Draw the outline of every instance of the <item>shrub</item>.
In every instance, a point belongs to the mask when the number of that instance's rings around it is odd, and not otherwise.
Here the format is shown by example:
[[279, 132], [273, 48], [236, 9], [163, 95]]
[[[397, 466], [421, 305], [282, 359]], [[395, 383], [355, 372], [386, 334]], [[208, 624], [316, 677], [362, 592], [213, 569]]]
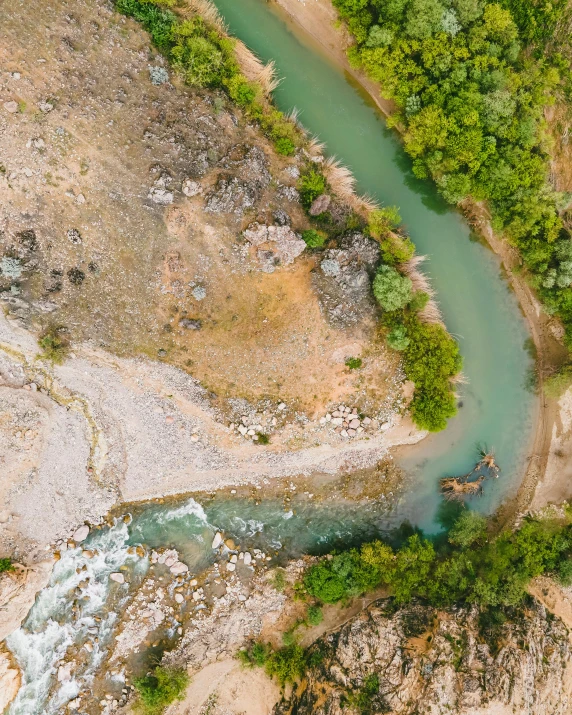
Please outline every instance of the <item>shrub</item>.
[[393, 328], [387, 336], [387, 344], [393, 349], [397, 351], [404, 351], [408, 347], [410, 340], [407, 335], [407, 328], [402, 323]]
[[70, 350], [69, 341], [65, 336], [66, 328], [62, 326], [51, 326], [43, 332], [38, 341], [39, 346], [42, 350], [39, 357], [50, 361], [56, 364], [62, 364], [68, 355]]
[[258, 93], [257, 87], [252, 83], [247, 81], [246, 78], [239, 74], [235, 74], [229, 79], [225, 83], [230, 98], [238, 105], [244, 108], [249, 107], [253, 104], [257, 97]]
[[270, 437], [267, 433], [257, 433], [258, 439], [256, 442], [261, 445], [268, 445], [270, 442]]
[[180, 71], [187, 84], [200, 87], [213, 87], [221, 84], [221, 76], [224, 63], [224, 56], [217, 44], [201, 34], [200, 24], [195, 21], [186, 21], [177, 26], [173, 34], [176, 40], [176, 44], [171, 51], [171, 58], [173, 66]]
[[317, 626], [321, 624], [323, 620], [323, 614], [322, 610], [319, 606], [313, 605], [308, 607], [307, 616], [307, 620], [309, 625], [313, 626]]
[[371, 236], [378, 240], [385, 236], [400, 225], [401, 221], [401, 217], [397, 207], [392, 206], [374, 210], [369, 213], [368, 220], [368, 230]]
[[286, 587], [286, 581], [285, 574], [284, 570], [279, 568], [273, 573], [272, 583], [275, 589], [280, 592], [284, 591]]
[[10, 558], [0, 558], [0, 573], [12, 571], [14, 570], [14, 567]]
[[295, 145], [291, 139], [286, 137], [279, 137], [274, 143], [275, 148], [278, 153], [285, 156], [290, 156], [294, 154], [296, 149]]
[[402, 275], [393, 267], [386, 265], [382, 265], [378, 270], [373, 282], [373, 292], [376, 299], [382, 308], [387, 311], [394, 311], [402, 309], [411, 299], [413, 294], [411, 280], [407, 277]]
[[324, 232], [311, 229], [306, 230], [302, 231], [302, 238], [305, 242], [309, 248], [319, 248], [323, 247], [327, 239], [327, 234]]
[[544, 385], [544, 390], [547, 396], [553, 398], [559, 397], [561, 395], [572, 385], [572, 365], [565, 365], [556, 373], [545, 380]]
[[307, 663], [305, 650], [300, 646], [296, 644], [292, 644], [270, 653], [266, 660], [265, 667], [266, 673], [271, 677], [275, 677], [282, 687], [287, 683], [293, 683], [300, 680], [305, 674], [307, 667]]
[[358, 369], [362, 367], [362, 360], [363, 359], [359, 358], [349, 357], [351, 358], [346, 359], [345, 364], [350, 370], [353, 370]]
[[326, 181], [324, 176], [314, 169], [311, 169], [301, 176], [298, 183], [298, 189], [300, 193], [301, 202], [305, 209], [309, 209], [315, 199], [322, 194], [323, 194], [326, 188]]
[[186, 670], [158, 666], [152, 674], [133, 680], [138, 696], [137, 708], [146, 715], [159, 715], [165, 711], [166, 707], [178, 699], [183, 699], [185, 691], [189, 683], [189, 677]]
[[463, 511], [455, 522], [448, 535], [448, 539], [450, 543], [463, 548], [467, 548], [475, 542], [480, 540], [485, 536], [487, 522], [484, 516], [476, 512], [467, 509]]

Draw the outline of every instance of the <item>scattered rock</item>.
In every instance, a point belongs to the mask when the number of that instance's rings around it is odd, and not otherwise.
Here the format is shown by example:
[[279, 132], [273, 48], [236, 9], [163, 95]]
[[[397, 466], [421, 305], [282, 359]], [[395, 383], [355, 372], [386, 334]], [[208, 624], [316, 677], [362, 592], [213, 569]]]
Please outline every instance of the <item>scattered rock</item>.
[[331, 202], [331, 196], [327, 194], [322, 194], [315, 199], [312, 204], [308, 212], [312, 216], [317, 216], [325, 212], [328, 208]]
[[168, 72], [165, 68], [158, 66], [153, 66], [149, 65], [149, 72], [151, 83], [156, 86], [159, 86], [169, 81], [169, 76]]
[[54, 108], [53, 104], [49, 102], [41, 102], [37, 105], [42, 113], [47, 113], [51, 112]]
[[201, 186], [198, 182], [191, 179], [186, 179], [182, 185], [182, 192], [186, 197], [192, 197], [201, 193], [202, 191]]
[[122, 572], [115, 572], [110, 574], [109, 579], [119, 584], [124, 584], [125, 582], [125, 578]]
[[187, 565], [181, 562], [176, 563], [170, 567], [170, 572], [175, 575], [179, 575], [185, 573], [189, 570]]
[[77, 543], [81, 543], [86, 539], [89, 534], [90, 529], [88, 525], [83, 525], [76, 530], [73, 535], [73, 540]]
[[193, 319], [183, 318], [178, 323], [179, 327], [191, 330], [200, 330], [202, 326], [202, 321], [198, 319]]
[[7, 112], [12, 113], [12, 114], [17, 112], [18, 110], [18, 106], [17, 102], [13, 101], [9, 101], [4, 103], [4, 107]]
[[175, 593], [174, 597], [175, 601], [179, 604], [182, 604], [184, 601], [185, 600], [183, 595], [180, 593]]
[[192, 295], [197, 301], [201, 301], [206, 298], [207, 293], [205, 288], [201, 286], [197, 286], [191, 291]]

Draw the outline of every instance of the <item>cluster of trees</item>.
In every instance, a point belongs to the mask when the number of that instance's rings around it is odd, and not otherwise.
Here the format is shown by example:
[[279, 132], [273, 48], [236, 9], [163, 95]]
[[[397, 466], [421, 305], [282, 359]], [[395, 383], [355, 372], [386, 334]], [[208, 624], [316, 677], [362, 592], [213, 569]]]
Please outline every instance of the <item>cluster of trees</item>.
[[[398, 106], [390, 123], [404, 127], [405, 148], [413, 160], [413, 171], [418, 178], [433, 178], [445, 200], [455, 205], [468, 198], [489, 203], [495, 229], [502, 232], [517, 246], [549, 311], [560, 314], [567, 327], [567, 340], [572, 343], [572, 243], [558, 213], [569, 204], [571, 197], [554, 192], [549, 183], [549, 169], [543, 120], [543, 106], [551, 102], [557, 91], [570, 91], [570, 64], [558, 53], [541, 51], [567, 4], [562, 0], [545, 4], [516, 0], [450, 0], [332, 0], [357, 41], [350, 51], [350, 59], [381, 84], [383, 93]], [[536, 52], [525, 51], [523, 43], [535, 43]]]
[[522, 603], [529, 580], [543, 573], [555, 574], [564, 585], [572, 583], [572, 526], [551, 521], [527, 519], [518, 530], [505, 532], [494, 538], [488, 538], [486, 518], [475, 512], [464, 510], [451, 528], [446, 541], [431, 541], [414, 532], [397, 550], [380, 540], [365, 544], [359, 549], [353, 549], [322, 559], [306, 571], [303, 581], [306, 591], [322, 603], [336, 603], [384, 586], [390, 589], [397, 603], [405, 603], [416, 597], [425, 599], [429, 604], [439, 607], [449, 606], [455, 603], [475, 603], [483, 607], [511, 607]]
[[273, 142], [277, 152], [286, 155], [291, 155], [301, 140], [301, 134], [294, 124], [264, 99], [262, 88], [256, 83], [248, 81], [241, 72], [234, 53], [235, 42], [197, 15], [185, 20], [168, 8], [176, 4], [175, 0], [115, 0], [116, 10], [139, 21], [150, 34], [154, 44], [169, 60], [171, 64], [184, 79], [187, 84], [197, 87], [220, 88], [226, 91], [232, 100], [246, 111], [251, 118], [259, 123], [264, 132]]

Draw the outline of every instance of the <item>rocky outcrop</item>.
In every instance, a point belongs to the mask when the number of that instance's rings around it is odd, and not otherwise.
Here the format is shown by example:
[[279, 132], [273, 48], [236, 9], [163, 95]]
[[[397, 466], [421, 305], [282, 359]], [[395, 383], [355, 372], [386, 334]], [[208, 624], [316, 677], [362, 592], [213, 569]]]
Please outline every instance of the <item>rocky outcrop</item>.
[[515, 713], [522, 715], [563, 715], [570, 712], [570, 646], [568, 630], [562, 621], [549, 615], [541, 604], [533, 602], [515, 614], [511, 621], [482, 632], [484, 622], [477, 609], [456, 608], [443, 613], [419, 604], [395, 612], [390, 600], [380, 600], [373, 604], [334, 633], [323, 637], [312, 648], [323, 655], [321, 664], [311, 671], [304, 688], [295, 692], [291, 702], [276, 707], [275, 714], [296, 713], [300, 715], [352, 715], [359, 712], [416, 715]]
[[28, 568], [16, 566], [14, 571], [0, 575], [0, 642], [19, 627], [31, 608], [39, 591], [47, 585], [52, 569], [53, 563], [51, 559], [36, 564], [32, 567]]

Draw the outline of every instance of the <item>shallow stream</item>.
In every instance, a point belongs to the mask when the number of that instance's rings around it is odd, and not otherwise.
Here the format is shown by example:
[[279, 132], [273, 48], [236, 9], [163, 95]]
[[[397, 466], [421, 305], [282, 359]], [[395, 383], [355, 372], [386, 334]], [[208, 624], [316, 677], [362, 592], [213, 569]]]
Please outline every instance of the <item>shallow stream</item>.
[[[193, 573], [198, 573], [212, 561], [211, 540], [216, 530], [223, 530], [245, 548], [257, 547], [269, 554], [295, 555], [344, 545], [370, 537], [407, 519], [431, 532], [438, 528], [435, 516], [439, 502], [438, 478], [468, 472], [476, 461], [477, 444], [493, 448], [502, 470], [500, 478], [486, 484], [485, 496], [473, 505], [490, 513], [506, 496], [515, 492], [522, 474], [534, 415], [534, 397], [528, 386], [532, 362], [526, 348], [528, 333], [516, 301], [502, 277], [498, 259], [474, 237], [459, 215], [445, 207], [429, 184], [417, 181], [396, 136], [385, 128], [383, 117], [359, 88], [316, 46], [262, 0], [215, 0], [232, 31], [265, 61], [273, 59], [283, 80], [274, 96], [281, 110], [300, 109], [300, 121], [327, 144], [327, 151], [341, 159], [357, 177], [359, 191], [373, 196], [382, 203], [398, 205], [405, 224], [420, 253], [429, 256], [426, 268], [432, 279], [448, 328], [460, 341], [468, 384], [459, 386], [461, 409], [446, 431], [431, 437], [401, 456], [400, 463], [412, 476], [412, 488], [391, 515], [384, 506], [313, 505], [311, 500], [294, 500], [288, 512], [280, 501], [249, 501], [226, 497], [202, 502], [186, 499], [177, 504], [150, 505], [138, 510], [129, 526], [120, 519], [114, 527], [93, 531], [85, 545], [64, 552], [54, 569], [49, 586], [41, 592], [26, 621], [7, 641], [23, 672], [23, 686], [9, 711], [10, 715], [62, 712], [62, 705], [91, 684], [112, 637], [116, 611], [124, 608], [148, 567], [148, 557], [135, 554], [130, 546], [141, 543], [151, 547], [174, 546]], [[73, 677], [54, 687], [58, 663], [70, 648], [89, 641], [96, 645], [89, 653], [77, 657], [78, 666]], [[109, 581], [109, 574], [125, 565], [129, 583], [120, 586]], [[93, 559], [83, 555], [83, 548], [99, 551]]]

